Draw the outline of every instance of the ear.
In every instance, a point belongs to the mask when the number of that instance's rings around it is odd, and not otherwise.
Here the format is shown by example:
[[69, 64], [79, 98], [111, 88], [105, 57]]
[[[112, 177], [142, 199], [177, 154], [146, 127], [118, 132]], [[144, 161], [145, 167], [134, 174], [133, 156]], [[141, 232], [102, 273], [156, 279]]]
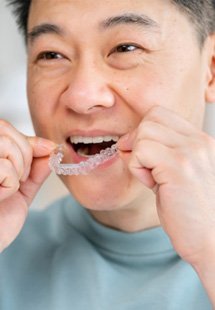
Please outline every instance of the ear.
[[211, 103], [215, 103], [215, 34], [214, 34], [210, 36], [208, 42], [207, 41], [208, 46], [206, 47], [208, 50], [208, 63], [207, 82], [205, 96], [205, 98], [206, 102]]

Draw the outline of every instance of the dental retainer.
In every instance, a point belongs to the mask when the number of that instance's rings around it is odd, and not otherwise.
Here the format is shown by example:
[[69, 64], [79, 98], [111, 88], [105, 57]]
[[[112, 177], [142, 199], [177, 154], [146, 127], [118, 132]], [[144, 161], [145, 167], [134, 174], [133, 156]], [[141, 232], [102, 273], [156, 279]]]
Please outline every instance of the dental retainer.
[[64, 156], [63, 147], [64, 146], [60, 145], [51, 153], [49, 160], [49, 166], [52, 171], [59, 175], [85, 175], [100, 165], [111, 159], [115, 155], [117, 151], [117, 148], [116, 143], [109, 148], [107, 148], [103, 150], [99, 153], [92, 156], [90, 156], [90, 158], [85, 161], [81, 161], [80, 163], [74, 164], [69, 164], [61, 163]]

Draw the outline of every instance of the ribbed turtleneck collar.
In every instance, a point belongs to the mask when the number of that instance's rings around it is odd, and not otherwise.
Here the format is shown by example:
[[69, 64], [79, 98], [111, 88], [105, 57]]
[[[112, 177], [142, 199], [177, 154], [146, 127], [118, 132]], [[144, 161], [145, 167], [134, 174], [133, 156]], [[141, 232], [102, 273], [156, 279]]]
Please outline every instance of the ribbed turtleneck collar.
[[168, 237], [164, 231], [161, 227], [154, 228], [146, 230], [140, 232], [130, 233], [119, 231], [105, 226], [97, 222], [86, 209], [81, 206], [74, 200], [70, 197], [67, 197], [65, 203], [65, 210], [66, 216], [69, 222], [72, 226], [89, 240], [95, 244], [99, 247], [111, 252], [113, 252], [125, 255], [146, 255], [161, 254], [168, 251], [174, 252], [172, 245]]

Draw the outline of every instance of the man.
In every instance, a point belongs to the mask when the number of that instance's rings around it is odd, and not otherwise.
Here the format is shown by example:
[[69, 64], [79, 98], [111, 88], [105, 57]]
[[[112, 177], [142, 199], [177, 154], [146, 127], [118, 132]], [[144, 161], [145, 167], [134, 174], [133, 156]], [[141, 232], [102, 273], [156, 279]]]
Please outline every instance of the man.
[[[38, 137], [25, 137], [6, 122], [1, 121], [0, 132], [1, 157], [0, 230], [2, 248], [6, 248], [12, 241], [16, 239], [0, 256], [0, 295], [1, 309], [158, 309], [211, 309], [211, 304], [215, 306], [214, 282], [215, 278], [215, 207], [215, 140], [201, 131], [206, 103], [215, 101], [215, 10], [213, 1], [126, 0], [120, 1], [78, 0], [62, 0], [24, 1], [12, 1], [26, 38], [28, 57], [28, 99], [33, 122]], [[69, 197], [55, 204], [43, 213], [32, 213], [19, 236], [27, 214], [27, 208], [44, 179], [49, 175], [48, 156], [57, 144], [64, 144], [65, 162], [79, 163], [117, 142], [118, 154], [87, 175], [71, 176], [61, 176], [62, 180], [76, 201]]]

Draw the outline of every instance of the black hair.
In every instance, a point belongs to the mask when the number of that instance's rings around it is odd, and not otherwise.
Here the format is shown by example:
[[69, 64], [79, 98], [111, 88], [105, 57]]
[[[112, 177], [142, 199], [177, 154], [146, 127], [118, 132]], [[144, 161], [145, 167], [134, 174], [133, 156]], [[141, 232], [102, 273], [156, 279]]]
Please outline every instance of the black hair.
[[12, 8], [13, 12], [15, 15], [17, 23], [19, 28], [23, 33], [26, 39], [27, 33], [27, 28], [29, 12], [30, 10], [31, 0], [6, 0], [6, 1]]
[[[215, 0], [171, 0], [171, 2], [179, 8], [183, 13], [187, 15], [187, 16], [193, 24], [197, 33], [200, 43], [203, 44], [207, 36], [215, 32]], [[26, 39], [27, 34], [28, 14], [29, 16], [30, 7], [32, 0], [6, 0], [7, 3], [12, 6], [19, 28], [23, 33]]]

